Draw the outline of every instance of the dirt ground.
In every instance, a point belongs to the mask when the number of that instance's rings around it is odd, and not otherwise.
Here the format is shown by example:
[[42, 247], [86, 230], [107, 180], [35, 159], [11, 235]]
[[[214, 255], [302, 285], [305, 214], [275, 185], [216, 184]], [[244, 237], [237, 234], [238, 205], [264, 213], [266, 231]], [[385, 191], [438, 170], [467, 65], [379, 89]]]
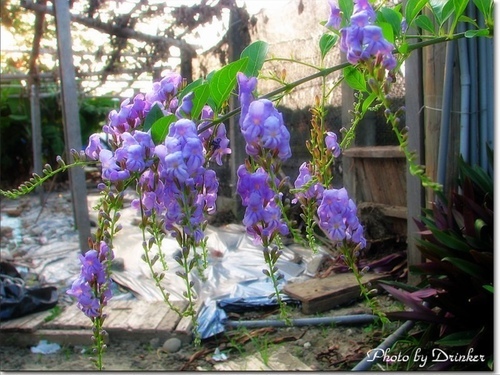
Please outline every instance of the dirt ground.
[[[186, 343], [176, 353], [167, 353], [157, 340], [142, 342], [126, 340], [116, 342], [111, 339], [104, 357], [104, 370], [111, 371], [214, 371], [218, 362], [214, 356], [216, 349], [227, 356], [226, 362], [235, 360], [239, 362], [254, 355], [266, 364], [266, 358], [280, 347], [315, 371], [348, 371], [365, 357], [368, 350], [376, 347], [392, 332], [397, 328], [398, 323], [392, 323], [384, 329], [374, 324], [350, 325], [338, 325], [290, 327], [239, 328], [227, 331], [215, 337], [203, 341], [199, 347]], [[92, 371], [96, 369], [92, 362], [92, 349], [88, 347], [67, 345], [62, 347], [56, 354], [33, 354], [30, 347], [7, 346], [4, 342], [0, 346], [2, 371]], [[358, 300], [349, 306], [322, 313], [317, 316], [344, 315], [368, 312], [364, 302]], [[257, 311], [238, 317], [242, 319], [272, 319], [277, 317], [276, 311]], [[387, 296], [378, 296], [379, 302], [391, 310], [395, 307], [392, 299]], [[298, 307], [291, 312], [294, 318], [305, 317]]]

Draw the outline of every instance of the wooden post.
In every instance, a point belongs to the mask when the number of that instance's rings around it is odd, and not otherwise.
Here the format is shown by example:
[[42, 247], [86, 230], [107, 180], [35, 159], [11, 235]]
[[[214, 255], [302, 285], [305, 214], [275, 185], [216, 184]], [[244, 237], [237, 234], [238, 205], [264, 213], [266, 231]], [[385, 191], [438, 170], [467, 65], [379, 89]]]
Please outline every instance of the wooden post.
[[[425, 161], [426, 173], [433, 181], [437, 181], [437, 176], [439, 148], [439, 143], [441, 126], [444, 78], [445, 55], [446, 49], [441, 45], [427, 47], [422, 50], [423, 70], [423, 94], [425, 134]], [[434, 201], [434, 192], [430, 189], [428, 189], [426, 198], [427, 204]], [[414, 87], [408, 85], [405, 87]]]
[[[32, 142], [33, 164], [33, 172], [41, 176], [43, 168], [42, 153], [42, 139], [41, 120], [39, 86], [39, 79], [34, 79], [30, 89], [30, 99]], [[40, 204], [43, 205], [44, 198], [43, 187], [36, 188], [39, 195]]]
[[[231, 176], [231, 186], [232, 197], [234, 201], [232, 212], [238, 219], [242, 219], [244, 211], [239, 198], [236, 193], [237, 177], [237, 170], [240, 165], [243, 164], [246, 156], [245, 151], [245, 141], [239, 127], [239, 116], [232, 116], [229, 122], [229, 127], [228, 131], [232, 153], [230, 158]], [[250, 37], [248, 29], [248, 14], [244, 8], [238, 8], [234, 3], [230, 10], [230, 14], [228, 36], [228, 52], [229, 62], [239, 59], [242, 51], [250, 44]], [[232, 110], [238, 107], [239, 103], [236, 96], [232, 96], [229, 101], [230, 109]]]
[[[423, 136], [424, 123], [422, 113], [423, 106], [422, 63], [422, 54], [420, 50], [416, 50], [412, 54], [406, 61], [405, 66], [405, 85], [407, 89], [405, 97], [406, 115], [406, 123], [409, 129], [408, 138], [408, 146], [410, 150], [417, 152], [415, 162], [419, 164], [423, 164], [423, 153], [424, 149]], [[409, 168], [407, 168], [407, 234], [407, 247], [408, 267], [422, 262], [423, 258], [416, 246], [416, 240], [418, 237], [418, 229], [413, 219], [420, 217], [422, 208], [424, 204], [424, 190], [419, 179], [409, 173]], [[419, 277], [409, 272], [408, 279], [408, 283], [413, 285], [421, 281]]]
[[[59, 63], [63, 108], [63, 115], [66, 153], [69, 159], [72, 149], [80, 151], [82, 147], [79, 117], [78, 94], [72, 51], [71, 38], [69, 4], [67, 0], [54, 0]], [[69, 175], [74, 215], [75, 224], [79, 232], [79, 242], [82, 253], [88, 251], [88, 239], [90, 236], [90, 224], [87, 200], [86, 184], [84, 170], [79, 168], [69, 168]]]
[[194, 55], [192, 51], [188, 49], [184, 48], [180, 48], [181, 68], [181, 76], [185, 79], [186, 79], [188, 84], [192, 82], [193, 80], [193, 67], [192, 62]]

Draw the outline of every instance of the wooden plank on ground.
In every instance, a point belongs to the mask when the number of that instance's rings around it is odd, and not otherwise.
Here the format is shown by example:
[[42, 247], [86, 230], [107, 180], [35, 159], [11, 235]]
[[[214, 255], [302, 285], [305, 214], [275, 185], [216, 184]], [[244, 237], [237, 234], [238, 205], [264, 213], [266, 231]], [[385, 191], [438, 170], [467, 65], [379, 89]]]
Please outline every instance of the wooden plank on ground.
[[[179, 320], [175, 329], [175, 334], [187, 340], [191, 340], [193, 332], [193, 327], [192, 320], [191, 316], [185, 316]], [[203, 303], [199, 298], [195, 303], [193, 307], [195, 311], [196, 316], [198, 315], [203, 305]], [[188, 304], [186, 302], [186, 308], [184, 311], [188, 308]]]
[[0, 322], [0, 330], [5, 331], [14, 331], [33, 332], [44, 323], [45, 318], [51, 314], [50, 311], [45, 311], [41, 312], [35, 313], [18, 318]]
[[[306, 314], [312, 314], [329, 310], [337, 306], [348, 302], [360, 296], [360, 289], [355, 277], [352, 273], [342, 273], [323, 278], [318, 278], [312, 279], [302, 282], [287, 284], [283, 289], [284, 293], [302, 302], [302, 312]], [[383, 274], [365, 274], [362, 280], [365, 285], [369, 283], [373, 284], [378, 280], [384, 279], [389, 277], [389, 275]]]
[[49, 322], [45, 325], [46, 328], [67, 329], [84, 329], [92, 327], [92, 323], [89, 317], [87, 317], [75, 304], [70, 306], [69, 306], [57, 317], [53, 320]]
[[106, 328], [109, 332], [119, 330], [128, 330], [127, 320], [134, 310], [137, 300], [128, 300], [124, 301], [110, 301], [105, 312], [108, 316], [104, 323]]
[[76, 304], [65, 307], [59, 316], [49, 322], [45, 323], [45, 328], [52, 328], [57, 327], [64, 326], [75, 320], [77, 315], [84, 315], [82, 311], [77, 308]]
[[[180, 321], [182, 317], [176, 312], [174, 310], [168, 309], [167, 313], [156, 327], [157, 331], [172, 331], [176, 330]], [[186, 309], [188, 304], [187, 301], [177, 301], [172, 303], [179, 311], [184, 312]]]
[[138, 330], [145, 333], [154, 333], [158, 325], [166, 314], [167, 314], [169, 309], [164, 302], [160, 302], [137, 301], [134, 305], [133, 310], [126, 322], [129, 329], [134, 330]]

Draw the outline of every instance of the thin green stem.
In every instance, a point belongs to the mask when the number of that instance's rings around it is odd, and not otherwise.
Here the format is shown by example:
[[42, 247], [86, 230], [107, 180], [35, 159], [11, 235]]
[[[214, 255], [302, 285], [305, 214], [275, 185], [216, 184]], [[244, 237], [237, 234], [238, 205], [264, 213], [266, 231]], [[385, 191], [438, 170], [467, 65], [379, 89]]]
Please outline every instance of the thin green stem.
[[[294, 88], [308, 82], [318, 78], [325, 77], [336, 71], [339, 71], [351, 65], [348, 61], [332, 67], [322, 69], [315, 73], [285, 85], [258, 98], [259, 99], [267, 98], [268, 99], [288, 91], [290, 91]], [[451, 36], [440, 37], [433, 39], [415, 43], [408, 45], [405, 54], [406, 55], [413, 51], [424, 47], [449, 41], [460, 39], [465, 37], [465, 33], [458, 33]], [[215, 125], [223, 122], [238, 114], [242, 110], [239, 107], [219, 117], [210, 123], [200, 128], [198, 131], [200, 133]], [[396, 49], [395, 53], [399, 53]]]
[[276, 265], [280, 255], [281, 255], [281, 251], [276, 247], [269, 251], [269, 244], [265, 243], [263, 252], [264, 254], [264, 259], [269, 269], [264, 272], [270, 279], [272, 283], [274, 289], [274, 293], [276, 297], [280, 311], [280, 318], [284, 320], [288, 326], [291, 323], [286, 304], [283, 302], [279, 288], [279, 281], [282, 277]]
[[163, 273], [159, 274], [155, 271], [153, 267], [157, 259], [151, 259], [150, 254], [151, 249], [154, 241], [148, 243], [146, 236], [146, 227], [148, 219], [145, 214], [144, 209], [143, 202], [142, 190], [138, 188], [139, 198], [139, 203], [142, 221], [141, 222], [140, 227], [142, 234], [143, 244], [143, 248], [144, 252], [142, 258], [146, 263], [158, 289], [162, 295], [164, 302], [168, 305], [170, 309], [174, 311], [180, 316], [182, 315], [182, 311], [177, 307], [171, 303], [170, 298], [170, 294], [166, 292], [164, 287], [161, 285], [161, 281], [165, 275]]
[[195, 337], [194, 342], [197, 347], [201, 344], [201, 338], [198, 329], [199, 324], [197, 320], [196, 312], [194, 306], [194, 301], [195, 297], [193, 293], [193, 284], [190, 279], [190, 273], [193, 268], [193, 262], [197, 262], [197, 258], [193, 258], [191, 262], [189, 258], [191, 244], [194, 249], [194, 244], [192, 245], [185, 234], [183, 236], [182, 257], [182, 265], [184, 270], [184, 274], [182, 278], [185, 280], [186, 288], [184, 295], [188, 301], [188, 306], [184, 313], [185, 316], [190, 316], [193, 327], [193, 332], [195, 332]]
[[78, 166], [83, 166], [97, 163], [94, 161], [91, 162], [87, 161], [76, 161], [70, 164], [66, 164], [59, 158], [60, 167], [54, 170], [46, 168], [50, 165], [47, 165], [43, 171], [43, 176], [40, 176], [34, 173], [30, 179], [24, 183], [20, 185], [17, 189], [7, 190], [0, 190], [0, 194], [11, 199], [15, 199], [23, 195], [25, 195], [31, 192], [48, 180], [56, 175], [69, 169]]
[[281, 61], [294, 63], [308, 67], [319, 71], [319, 70], [323, 69], [312, 64], [290, 58], [273, 57], [273, 58], [266, 59], [265, 62], [276, 61]]

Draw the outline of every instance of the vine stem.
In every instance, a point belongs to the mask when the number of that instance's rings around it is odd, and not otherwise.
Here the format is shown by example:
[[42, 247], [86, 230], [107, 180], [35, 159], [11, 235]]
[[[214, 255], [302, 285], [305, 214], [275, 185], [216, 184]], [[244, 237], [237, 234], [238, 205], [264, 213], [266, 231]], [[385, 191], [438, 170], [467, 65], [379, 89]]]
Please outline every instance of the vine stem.
[[182, 313], [178, 308], [171, 303], [169, 296], [170, 296], [165, 290], [161, 284], [161, 277], [153, 268], [154, 263], [150, 257], [149, 253], [150, 249], [146, 238], [145, 226], [147, 218], [144, 212], [144, 207], [142, 201], [143, 199], [142, 190], [138, 188], [139, 198], [139, 203], [142, 221], [140, 226], [142, 234], [144, 255], [144, 260], [148, 266], [148, 267], [157, 287], [162, 295], [164, 302], [174, 311], [180, 316]]
[[387, 324], [389, 321], [384, 312], [380, 310], [378, 304], [369, 296], [370, 292], [366, 286], [363, 282], [362, 277], [363, 276], [358, 267], [356, 261], [356, 252], [359, 251], [359, 244], [352, 251], [349, 247], [341, 246], [341, 253], [343, 254], [345, 263], [353, 273], [360, 289], [360, 293], [365, 299], [372, 310], [372, 312], [378, 316], [383, 325]]
[[290, 319], [286, 310], [286, 305], [283, 301], [281, 297], [281, 292], [279, 289], [279, 282], [280, 276], [277, 277], [276, 274], [278, 270], [276, 266], [277, 261], [280, 255], [277, 246], [273, 250], [269, 250], [269, 245], [266, 240], [263, 252], [265, 261], [268, 267], [268, 272], [264, 272], [271, 280], [274, 289], [274, 293], [276, 297], [280, 311], [280, 317], [285, 320], [286, 324], [291, 324]]
[[[335, 66], [321, 69], [315, 73], [285, 85], [277, 89], [257, 98], [257, 99], [268, 99], [294, 89], [296, 87], [315, 79], [328, 76], [334, 72], [345, 68], [352, 65], [348, 61]], [[466, 33], [463, 32], [448, 36], [439, 37], [431, 40], [427, 40], [411, 44], [408, 45], [404, 55], [409, 55], [412, 51], [432, 45], [459, 39], [466, 37]], [[215, 125], [223, 122], [240, 113], [242, 107], [239, 107], [223, 115], [204, 126], [199, 129], [197, 133], [201, 133]], [[401, 54], [401, 52], [395, 49], [394, 53]]]

